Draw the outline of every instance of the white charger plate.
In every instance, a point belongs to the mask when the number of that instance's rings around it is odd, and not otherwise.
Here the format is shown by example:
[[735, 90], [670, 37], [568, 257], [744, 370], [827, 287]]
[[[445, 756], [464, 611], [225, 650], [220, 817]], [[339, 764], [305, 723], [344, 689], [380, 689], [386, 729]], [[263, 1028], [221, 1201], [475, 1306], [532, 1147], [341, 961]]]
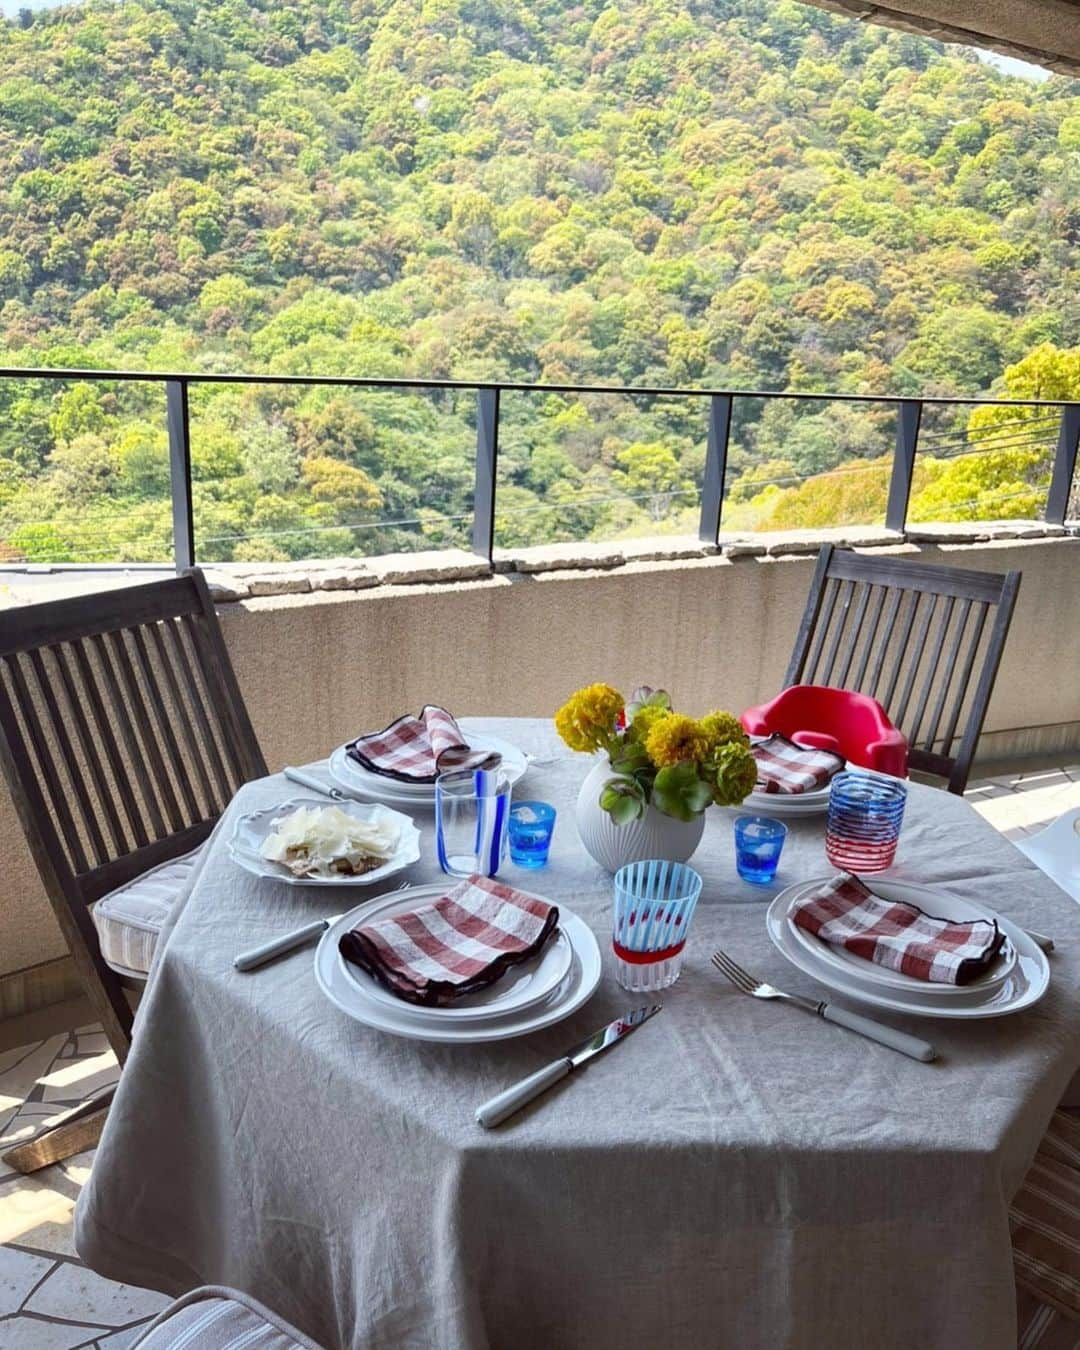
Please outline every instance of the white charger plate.
[[[369, 885], [392, 876], [420, 859], [420, 832], [411, 818], [382, 804], [350, 801], [328, 802], [326, 798], [294, 798], [276, 805], [243, 815], [237, 821], [229, 841], [230, 855], [237, 864], [254, 875], [269, 878], [287, 885], [333, 887]], [[261, 856], [260, 845], [274, 829], [274, 820], [300, 807], [325, 808], [335, 805], [358, 820], [369, 821], [383, 816], [399, 824], [400, 835], [394, 854], [381, 866], [359, 876], [344, 875], [333, 877], [295, 876], [286, 866]]]
[[[354, 963], [342, 960], [346, 973], [364, 995], [395, 1011], [401, 1011], [432, 1024], [482, 1020], [533, 1007], [548, 998], [564, 980], [573, 963], [574, 949], [562, 927], [560, 907], [560, 925], [539, 956], [511, 968], [494, 985], [466, 996], [447, 1007], [430, 1007], [410, 1004], [398, 998]], [[414, 886], [364, 904], [360, 922], [366, 923], [413, 910], [419, 906], [436, 900], [455, 884], [451, 878], [448, 882]]]
[[315, 951], [314, 971], [317, 984], [326, 997], [344, 1013], [364, 1025], [402, 1037], [443, 1044], [478, 1043], [515, 1038], [546, 1028], [572, 1015], [593, 995], [601, 977], [601, 955], [593, 931], [577, 916], [560, 905], [560, 926], [574, 952], [571, 966], [563, 981], [543, 1003], [474, 1021], [429, 1021], [415, 1016], [415, 1009], [394, 999], [392, 1008], [376, 1000], [353, 978], [337, 947], [342, 934], [368, 916], [371, 906], [363, 905], [344, 915], [328, 928]]
[[[966, 985], [955, 985], [927, 982], [873, 963], [843, 948], [825, 942], [795, 923], [791, 915], [795, 905], [827, 882], [829, 877], [793, 885], [782, 893], [788, 900], [786, 915], [792, 935], [805, 949], [853, 978], [915, 996], [980, 1001], [1002, 986], [1015, 966], [1018, 956], [1011, 942], [1006, 939], [998, 959], [984, 976]], [[988, 918], [985, 910], [944, 890], [916, 887], [924, 896], [923, 900], [913, 901], [909, 888], [900, 883], [898, 887], [885, 878], [875, 878], [870, 886], [873, 891], [889, 902], [906, 901], [916, 904], [925, 912], [956, 922], [969, 922]]]
[[[897, 1013], [947, 1019], [986, 1019], [1013, 1014], [1034, 1005], [1043, 997], [1049, 985], [1050, 971], [1046, 956], [1022, 929], [986, 907], [981, 907], [981, 916], [996, 920], [1017, 952], [1017, 962], [1006, 981], [990, 996], [974, 1003], [936, 999], [932, 994], [912, 995], [870, 984], [838, 971], [816, 953], [802, 947], [795, 937], [787, 917], [789, 901], [783, 891], [771, 903], [766, 914], [766, 929], [772, 942], [791, 964], [820, 983], [852, 1000]], [[929, 888], [889, 882], [891, 890], [924, 909], [938, 893]]]
[[[396, 805], [433, 807], [435, 799], [435, 783], [409, 783], [367, 770], [347, 754], [347, 746], [341, 745], [330, 754], [328, 765], [330, 775], [340, 787], [367, 800], [380, 800]], [[502, 757], [501, 771], [512, 785], [527, 772], [528, 756], [516, 746], [498, 737], [478, 733], [469, 735], [469, 743], [472, 748], [499, 752]]]

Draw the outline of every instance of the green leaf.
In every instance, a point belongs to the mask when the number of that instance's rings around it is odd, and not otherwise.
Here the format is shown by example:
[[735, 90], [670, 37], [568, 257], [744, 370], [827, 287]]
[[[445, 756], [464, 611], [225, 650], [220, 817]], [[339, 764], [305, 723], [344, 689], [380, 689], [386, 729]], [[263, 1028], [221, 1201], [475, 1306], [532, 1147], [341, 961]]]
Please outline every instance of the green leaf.
[[644, 804], [629, 795], [619, 795], [609, 811], [610, 816], [616, 825], [622, 825], [627, 824], [639, 818], [644, 810]]
[[677, 765], [663, 768], [657, 774], [653, 789], [652, 800], [659, 810], [677, 819], [688, 821], [701, 814], [712, 801], [712, 794], [709, 786], [698, 775], [696, 766], [689, 762], [684, 762]]
[[626, 715], [628, 722], [632, 722], [633, 718], [645, 707], [658, 706], [671, 711], [672, 701], [670, 696], [665, 690], [654, 690], [647, 686], [641, 686], [635, 689], [626, 708]]
[[611, 766], [614, 772], [627, 775], [631, 775], [649, 767], [651, 762], [644, 748], [638, 741], [624, 740], [619, 748], [611, 757]]
[[642, 788], [633, 778], [615, 778], [605, 783], [600, 792], [599, 803], [617, 825], [626, 824], [640, 817], [645, 810], [646, 798]]

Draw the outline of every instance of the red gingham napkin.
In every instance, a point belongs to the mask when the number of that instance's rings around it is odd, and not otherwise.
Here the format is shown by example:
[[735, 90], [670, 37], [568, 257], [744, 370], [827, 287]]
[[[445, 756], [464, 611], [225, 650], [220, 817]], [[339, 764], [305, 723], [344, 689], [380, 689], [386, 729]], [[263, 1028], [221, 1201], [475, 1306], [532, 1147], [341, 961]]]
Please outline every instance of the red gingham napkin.
[[434, 782], [438, 774], [455, 769], [495, 768], [502, 758], [494, 751], [471, 751], [454, 718], [443, 708], [427, 704], [418, 716], [406, 715], [393, 722], [383, 730], [360, 737], [347, 747], [347, 754], [371, 772], [407, 782]]
[[339, 943], [341, 954], [381, 982], [391, 993], [411, 1003], [433, 1006], [445, 1004], [496, 982], [509, 968], [539, 953], [555, 932], [559, 915], [557, 907], [491, 879], [473, 874], [436, 901], [412, 911], [372, 922], [344, 934]]
[[830, 751], [800, 747], [779, 733], [774, 733], [767, 738], [753, 745], [752, 752], [757, 763], [757, 782], [754, 790], [769, 793], [797, 794], [823, 788], [846, 763], [843, 757]]
[[842, 873], [806, 899], [800, 900], [790, 912], [794, 922], [819, 938], [887, 968], [925, 981], [958, 985], [968, 984], [989, 969], [1005, 938], [995, 921], [956, 922], [930, 916], [912, 904], [888, 901], [872, 893], [858, 877]]

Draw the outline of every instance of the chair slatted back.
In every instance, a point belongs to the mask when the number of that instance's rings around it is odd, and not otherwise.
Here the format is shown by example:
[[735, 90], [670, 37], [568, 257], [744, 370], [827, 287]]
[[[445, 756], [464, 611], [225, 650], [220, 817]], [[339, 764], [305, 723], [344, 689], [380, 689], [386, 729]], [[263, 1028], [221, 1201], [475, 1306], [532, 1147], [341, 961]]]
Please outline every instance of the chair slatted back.
[[99, 1005], [111, 1041], [130, 1038], [130, 1014], [120, 981], [101, 959], [87, 905], [156, 865], [187, 853], [206, 838], [240, 784], [268, 772], [241, 696], [203, 576], [194, 569], [176, 578], [6, 611], [0, 630], [0, 761], [48, 894], [92, 999]]
[[827, 545], [822, 548], [785, 683], [826, 685], [862, 692], [878, 699], [908, 740], [911, 768], [947, 779], [950, 792], [963, 793], [998, 670], [1021, 578], [1019, 571], [998, 574], [858, 554]]

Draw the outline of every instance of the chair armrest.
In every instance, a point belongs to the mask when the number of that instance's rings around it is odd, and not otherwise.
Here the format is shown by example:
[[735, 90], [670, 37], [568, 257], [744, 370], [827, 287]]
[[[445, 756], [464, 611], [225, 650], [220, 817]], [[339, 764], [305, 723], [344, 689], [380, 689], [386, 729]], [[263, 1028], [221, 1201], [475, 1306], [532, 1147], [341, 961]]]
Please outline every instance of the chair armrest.
[[875, 768], [882, 772], [901, 778], [906, 778], [908, 774], [908, 743], [903, 734], [895, 729], [884, 733], [878, 740], [868, 743], [867, 748], [868, 755], [872, 760]]
[[750, 735], [768, 735], [770, 730], [767, 719], [768, 704], [747, 709], [741, 715], [740, 720], [745, 731]]
[[791, 738], [795, 744], [808, 749], [819, 749], [841, 754], [839, 740], [833, 735], [821, 732], [800, 730], [794, 733]]

